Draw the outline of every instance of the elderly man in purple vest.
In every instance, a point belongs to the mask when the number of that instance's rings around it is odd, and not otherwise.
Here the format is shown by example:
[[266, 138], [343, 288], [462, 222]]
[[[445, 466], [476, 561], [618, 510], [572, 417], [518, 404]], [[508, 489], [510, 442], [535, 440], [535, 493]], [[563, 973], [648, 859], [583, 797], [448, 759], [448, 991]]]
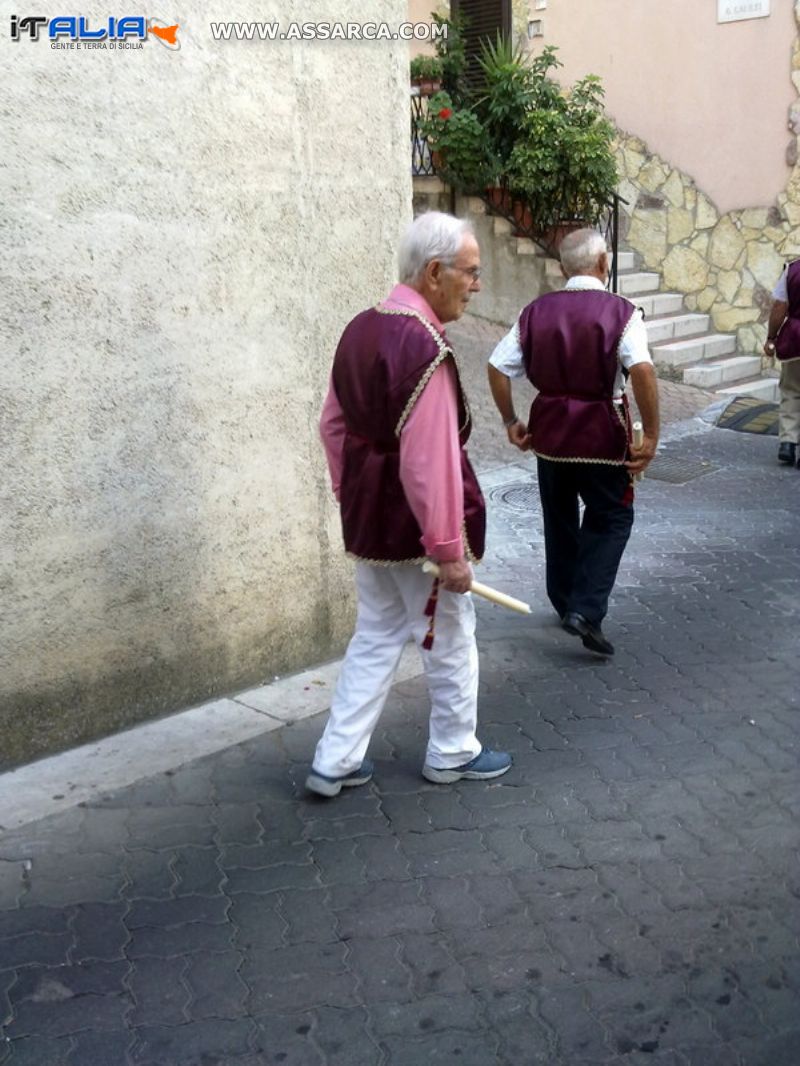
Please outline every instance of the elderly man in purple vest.
[[[546, 294], [524, 308], [511, 332], [499, 343], [489, 360], [490, 388], [512, 444], [537, 454], [538, 479], [544, 522], [547, 593], [566, 631], [581, 638], [585, 647], [600, 655], [611, 656], [615, 650], [601, 630], [609, 599], [634, 520], [632, 476], [644, 470], [656, 452], [659, 430], [657, 383], [641, 314], [629, 301], [606, 291], [609, 265], [605, 240], [593, 229], [582, 229], [567, 236], [559, 248], [563, 274], [568, 279], [564, 290]], [[527, 427], [518, 419], [513, 407], [511, 378], [527, 376], [537, 390]], [[624, 385], [629, 375], [643, 424], [643, 442], [635, 448], [631, 443], [630, 423]], [[579, 499], [584, 503], [583, 519], [579, 521]]]
[[800, 260], [796, 260], [785, 269], [772, 294], [774, 301], [768, 321], [767, 336], [764, 351], [769, 356], [778, 358], [781, 365], [779, 419], [779, 440], [778, 461], [785, 464], [800, 467], [796, 448], [800, 442]]
[[[403, 647], [412, 636], [420, 647], [431, 701], [429, 736], [422, 776], [435, 783], [498, 777], [511, 767], [511, 756], [483, 748], [476, 735], [478, 674], [474, 608], [468, 593], [472, 575], [470, 562], [482, 558], [486, 507], [464, 447], [470, 433], [469, 408], [443, 324], [459, 318], [480, 286], [480, 248], [467, 222], [433, 211], [415, 219], [405, 234], [399, 250], [400, 283], [379, 306], [362, 312], [346, 327], [337, 348], [320, 427], [334, 490], [339, 501], [345, 549], [356, 561], [357, 623], [339, 675], [326, 728], [317, 746], [306, 788], [320, 796], [336, 796], [342, 787], [362, 785], [371, 779], [374, 767], [365, 752], [384, 705]], [[439, 564], [439, 579], [434, 580], [420, 568], [427, 558]]]

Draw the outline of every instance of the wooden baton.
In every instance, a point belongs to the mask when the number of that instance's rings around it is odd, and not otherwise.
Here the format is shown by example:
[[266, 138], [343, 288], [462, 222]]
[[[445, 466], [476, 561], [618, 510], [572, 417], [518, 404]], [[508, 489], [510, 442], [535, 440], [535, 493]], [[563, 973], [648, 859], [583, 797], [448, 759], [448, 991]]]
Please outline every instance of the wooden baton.
[[[507, 595], [479, 582], [472, 580], [470, 591], [492, 602], [522, 614], [531, 614], [530, 605], [522, 601]], [[438, 577], [440, 572], [439, 566], [431, 561], [426, 561], [422, 567], [423, 571]]]
[[[635, 421], [632, 425], [632, 444], [636, 447], [640, 447], [643, 441], [643, 427], [641, 422]], [[637, 483], [642, 480], [644, 476], [644, 472], [643, 471], [634, 475], [634, 479]]]

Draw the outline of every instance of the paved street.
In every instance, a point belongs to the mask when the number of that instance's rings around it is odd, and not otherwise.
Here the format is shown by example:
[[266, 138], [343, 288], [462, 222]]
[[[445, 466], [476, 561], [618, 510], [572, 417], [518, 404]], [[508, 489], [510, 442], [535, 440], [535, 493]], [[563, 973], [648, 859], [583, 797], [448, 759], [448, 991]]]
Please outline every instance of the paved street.
[[[422, 678], [396, 685], [370, 752], [377, 764], [374, 782], [327, 802], [308, 798], [301, 787], [323, 719], [306, 719], [0, 837], [0, 1063], [20, 1066], [418, 1066], [427, 1063], [467, 1066], [797, 1066], [800, 1061], [798, 870], [798, 645], [800, 472], [777, 467], [776, 441], [672, 420], [662, 451], [685, 485], [649, 478], [637, 489], [637, 520], [605, 629], [618, 648], [614, 660], [599, 661], [559, 629], [543, 594], [543, 548], [530, 458], [492, 449], [481, 466], [491, 519], [488, 559], [479, 576], [535, 605], [530, 620], [479, 602], [483, 742], [513, 751], [516, 766], [497, 782], [429, 785], [420, 778], [427, 709]], [[678, 391], [697, 410], [706, 400]]]

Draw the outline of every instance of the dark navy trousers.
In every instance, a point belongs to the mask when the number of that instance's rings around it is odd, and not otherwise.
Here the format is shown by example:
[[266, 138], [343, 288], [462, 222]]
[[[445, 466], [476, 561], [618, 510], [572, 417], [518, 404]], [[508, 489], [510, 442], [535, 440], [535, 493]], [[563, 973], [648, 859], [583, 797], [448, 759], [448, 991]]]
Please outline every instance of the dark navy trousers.
[[[580, 613], [593, 625], [600, 625], [607, 612], [609, 599], [624, 550], [630, 536], [634, 515], [631, 478], [625, 467], [596, 463], [562, 462], [538, 458], [538, 482], [544, 521], [547, 595], [560, 617], [569, 612]], [[579, 500], [584, 502], [584, 514], [580, 519]]]

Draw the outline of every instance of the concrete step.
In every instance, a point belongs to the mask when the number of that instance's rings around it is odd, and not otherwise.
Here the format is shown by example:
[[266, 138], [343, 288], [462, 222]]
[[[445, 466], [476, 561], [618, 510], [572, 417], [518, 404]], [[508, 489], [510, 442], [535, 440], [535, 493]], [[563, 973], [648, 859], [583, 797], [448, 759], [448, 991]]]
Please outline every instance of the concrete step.
[[468, 213], [472, 214], [483, 215], [487, 213], [487, 206], [484, 200], [477, 196], [468, 196], [466, 199]]
[[689, 363], [693, 363], [736, 352], [736, 336], [724, 334], [708, 334], [700, 337], [653, 345], [651, 353], [655, 363], [673, 366], [682, 366]]
[[618, 254], [618, 273], [620, 274], [624, 271], [634, 271], [636, 266], [635, 261], [635, 254], [631, 251], [620, 251]]
[[516, 250], [516, 254], [524, 256], [544, 256], [545, 254], [539, 245], [529, 238], [525, 237], [512, 237], [511, 239]]
[[632, 296], [628, 298], [644, 311], [646, 319], [684, 311], [683, 295], [678, 293], [655, 293], [651, 295]]
[[635, 294], [655, 292], [659, 288], [660, 280], [660, 275], [654, 272], [636, 271], [619, 275], [619, 290], [620, 294], [631, 297]]
[[735, 356], [729, 359], [701, 364], [695, 367], [687, 367], [683, 373], [683, 380], [685, 384], [707, 389], [714, 389], [719, 386], [729, 383], [751, 379], [761, 371], [761, 358], [757, 356]]
[[493, 231], [496, 236], [508, 236], [512, 233], [513, 227], [510, 221], [500, 216], [493, 216]]
[[753, 396], [766, 402], [779, 402], [779, 387], [777, 378], [759, 378], [746, 382], [741, 382], [734, 385], [715, 390], [720, 394], [729, 395], [743, 395]]
[[705, 333], [709, 330], [710, 315], [695, 313], [684, 313], [662, 318], [651, 318], [645, 320], [648, 342], [654, 344], [672, 339]]

